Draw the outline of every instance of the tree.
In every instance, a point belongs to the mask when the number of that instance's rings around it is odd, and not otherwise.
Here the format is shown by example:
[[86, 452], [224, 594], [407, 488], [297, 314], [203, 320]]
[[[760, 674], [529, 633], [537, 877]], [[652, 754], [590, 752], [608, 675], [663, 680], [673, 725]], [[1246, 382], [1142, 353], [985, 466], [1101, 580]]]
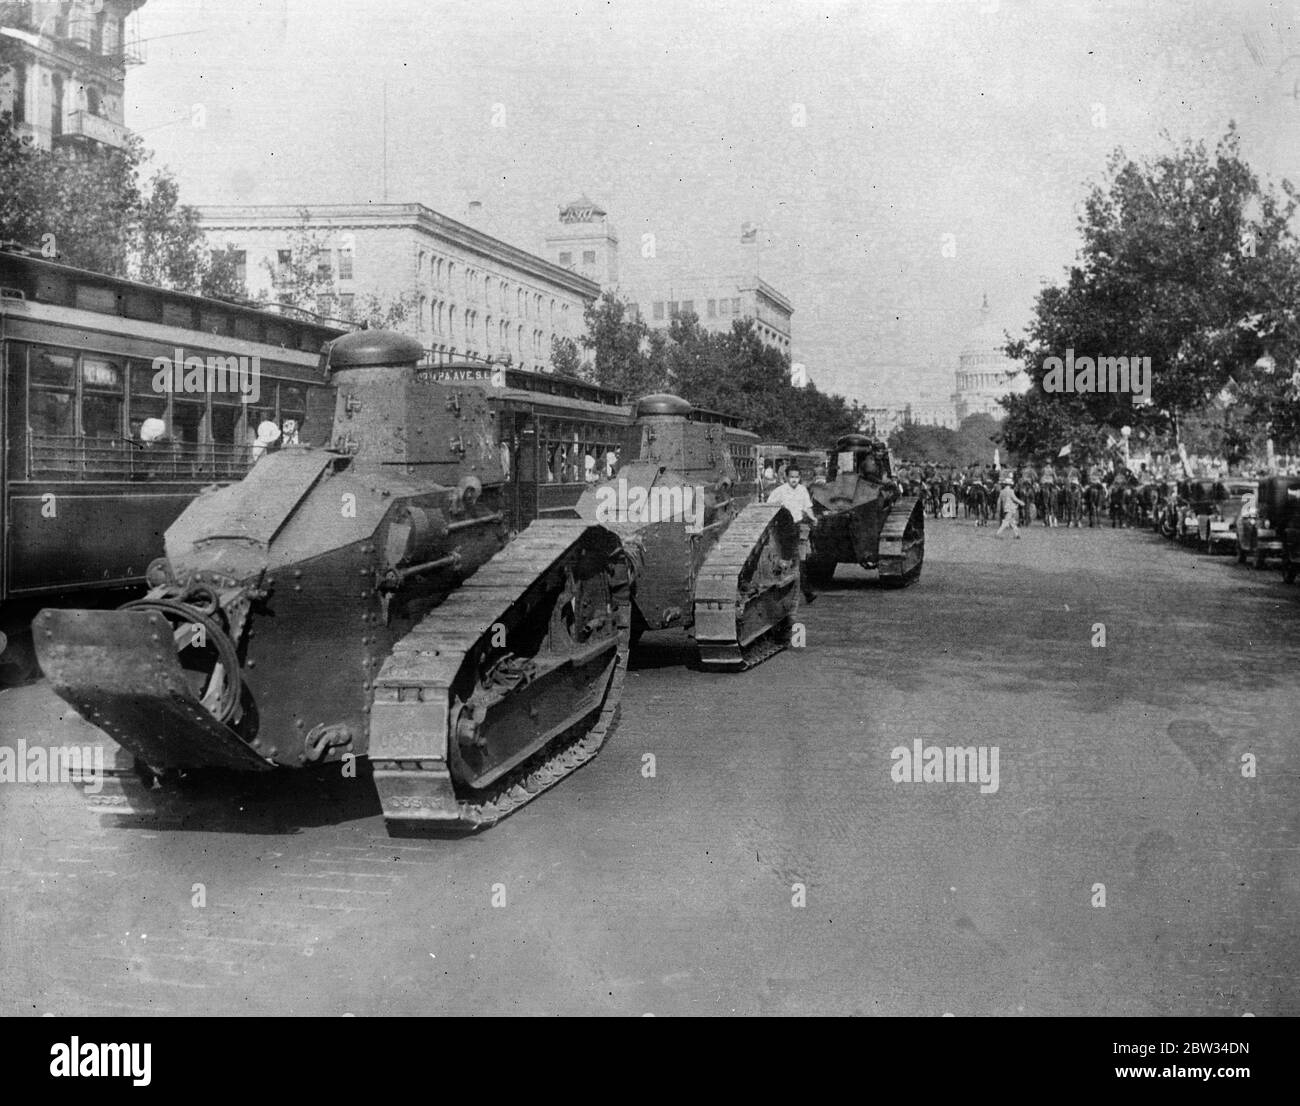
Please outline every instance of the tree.
[[584, 315], [586, 330], [580, 344], [594, 355], [590, 378], [597, 383], [636, 396], [662, 390], [666, 383], [660, 368], [642, 349], [648, 344], [649, 330], [645, 323], [629, 309], [629, 304], [607, 290], [586, 308]]
[[572, 338], [552, 336], [551, 363], [553, 371], [558, 375], [579, 379], [583, 378], [581, 354], [577, 343]]
[[[1035, 385], [1027, 394], [1002, 401], [1008, 412], [1001, 439], [1020, 453], [1042, 453], [1072, 441], [1095, 445], [1125, 425], [1144, 430], [1153, 440], [1179, 440], [1182, 422], [1202, 416], [1230, 384], [1246, 417], [1237, 424], [1264, 432], [1270, 420], [1288, 433], [1296, 432], [1290, 372], [1269, 374], [1253, 367], [1270, 348], [1277, 364], [1291, 367], [1300, 348], [1296, 309], [1300, 287], [1297, 242], [1290, 228], [1297, 202], [1293, 187], [1284, 181], [1280, 196], [1262, 185], [1240, 156], [1237, 132], [1232, 125], [1211, 154], [1202, 143], [1186, 143], [1158, 157], [1137, 163], [1117, 150], [1108, 163], [1106, 180], [1089, 191], [1080, 220], [1082, 247], [1063, 284], [1043, 289], [1026, 337], [1009, 343], [1008, 354], [1023, 361]], [[1134, 406], [1129, 395], [1109, 393], [1069, 394], [1043, 391], [1047, 357], [1064, 358], [1069, 350], [1076, 356], [1150, 358], [1152, 405]]]
[[90, 154], [45, 151], [14, 131], [10, 115], [0, 113], [0, 238], [41, 247], [43, 253], [66, 264], [116, 276], [137, 279], [178, 290], [241, 297], [247, 294], [235, 276], [233, 260], [215, 261], [201, 229], [197, 209], [180, 203], [177, 185], [168, 172], [157, 172], [143, 188], [138, 177], [148, 158], [138, 137], [131, 136], [124, 147]]

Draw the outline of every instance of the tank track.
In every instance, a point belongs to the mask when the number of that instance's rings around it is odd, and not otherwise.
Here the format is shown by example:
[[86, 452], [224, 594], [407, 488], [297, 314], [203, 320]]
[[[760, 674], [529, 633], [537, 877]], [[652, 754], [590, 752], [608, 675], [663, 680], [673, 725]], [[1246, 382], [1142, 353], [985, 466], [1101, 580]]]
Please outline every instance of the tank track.
[[[473, 575], [398, 643], [377, 678], [369, 758], [384, 814], [392, 829], [433, 828], [472, 831], [494, 825], [594, 757], [616, 726], [630, 645], [630, 613], [626, 567], [622, 564], [610, 586], [617, 628], [617, 641], [611, 670], [607, 670], [593, 723], [590, 712], [483, 789], [472, 791], [453, 784], [450, 763], [452, 685], [479, 641], [548, 569], [560, 562], [594, 532], [615, 540], [608, 530], [579, 520], [538, 520]], [[404, 755], [421, 751], [417, 746], [445, 750], [442, 756]]]
[[[904, 587], [916, 581], [921, 573], [924, 554], [924, 512], [917, 497], [903, 497], [894, 503], [881, 529], [877, 567], [881, 582], [889, 586]], [[909, 540], [906, 532], [915, 523], [913, 537]]]
[[797, 527], [784, 507], [752, 502], [735, 517], [709, 554], [697, 574], [694, 598], [694, 636], [704, 670], [737, 671], [748, 669], [789, 646], [789, 627], [800, 600]]

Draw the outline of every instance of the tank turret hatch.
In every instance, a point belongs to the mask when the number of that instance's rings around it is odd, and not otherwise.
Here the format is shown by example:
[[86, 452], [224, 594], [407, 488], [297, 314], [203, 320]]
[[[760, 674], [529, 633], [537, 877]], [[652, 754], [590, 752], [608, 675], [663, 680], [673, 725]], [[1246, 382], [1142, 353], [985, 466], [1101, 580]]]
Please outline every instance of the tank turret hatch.
[[666, 393], [660, 393], [645, 396], [639, 399], [636, 406], [636, 417], [655, 416], [670, 416], [685, 417], [690, 415], [693, 409], [691, 404], [680, 397]]
[[419, 341], [394, 331], [378, 329], [374, 330], [360, 330], [346, 335], [338, 339], [331, 345], [329, 353], [329, 370], [333, 372], [341, 369], [414, 365], [424, 357], [424, 351]]

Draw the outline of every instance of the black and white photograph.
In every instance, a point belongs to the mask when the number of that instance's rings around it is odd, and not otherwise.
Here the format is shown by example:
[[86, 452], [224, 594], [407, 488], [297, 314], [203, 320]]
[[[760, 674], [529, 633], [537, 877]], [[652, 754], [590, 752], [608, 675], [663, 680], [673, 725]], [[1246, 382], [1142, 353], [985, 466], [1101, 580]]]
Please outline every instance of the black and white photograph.
[[1251, 1081], [1250, 1021], [1161, 1039], [1125, 1020], [1295, 1017], [1300, 1011], [1300, 12], [1294, 0], [0, 0], [0, 1016], [119, 1020], [117, 1036], [61, 1034], [36, 1071], [150, 1084], [150, 1019], [257, 1017], [835, 1017], [1113, 1019], [1095, 1057], [1108, 1081]]

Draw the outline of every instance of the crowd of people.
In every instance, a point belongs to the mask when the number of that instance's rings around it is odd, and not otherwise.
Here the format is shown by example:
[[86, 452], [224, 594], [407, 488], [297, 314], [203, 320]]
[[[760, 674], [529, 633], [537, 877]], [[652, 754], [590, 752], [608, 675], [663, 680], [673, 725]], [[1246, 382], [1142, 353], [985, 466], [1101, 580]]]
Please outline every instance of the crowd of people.
[[931, 517], [973, 517], [979, 526], [999, 520], [999, 535], [1008, 530], [1019, 537], [1019, 528], [1037, 522], [1047, 527], [1099, 526], [1108, 520], [1112, 527], [1146, 526], [1174, 483], [1168, 473], [1152, 471], [1145, 462], [1134, 468], [1122, 462], [1076, 461], [1067, 457], [1055, 462], [1004, 467], [974, 463], [966, 467], [906, 464], [899, 465], [899, 481], [908, 493], [921, 496]]

